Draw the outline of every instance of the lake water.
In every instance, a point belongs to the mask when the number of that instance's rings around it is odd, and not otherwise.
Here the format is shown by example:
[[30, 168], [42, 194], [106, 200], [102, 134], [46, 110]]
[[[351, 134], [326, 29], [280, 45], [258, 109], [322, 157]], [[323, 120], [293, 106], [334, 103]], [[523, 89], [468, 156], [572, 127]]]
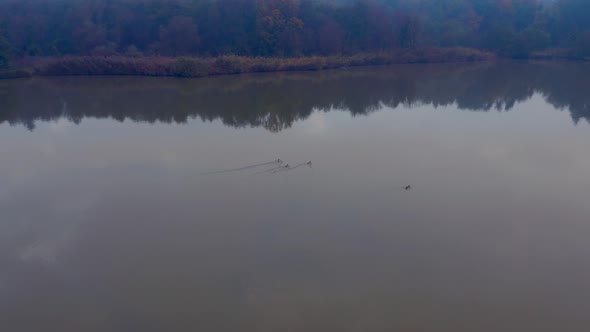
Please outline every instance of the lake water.
[[[41, 78], [0, 82], [0, 331], [35, 331], [376, 331], [511, 332], [540, 331], [581, 332], [590, 329], [590, 107], [590, 65], [569, 63], [506, 63], [493, 64], [393, 66], [308, 73], [268, 74], [186, 80], [163, 78]], [[278, 157], [292, 167], [272, 170]]]

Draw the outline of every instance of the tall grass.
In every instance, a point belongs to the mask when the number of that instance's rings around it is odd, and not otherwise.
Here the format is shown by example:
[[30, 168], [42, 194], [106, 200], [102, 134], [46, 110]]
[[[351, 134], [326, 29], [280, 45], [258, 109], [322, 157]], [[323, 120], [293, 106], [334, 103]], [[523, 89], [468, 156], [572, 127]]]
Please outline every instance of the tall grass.
[[426, 49], [405, 49], [386, 52], [366, 53], [348, 56], [319, 56], [288, 58], [264, 57], [222, 56], [214, 58], [183, 57], [179, 58], [162, 57], [88, 56], [76, 57], [46, 58], [38, 59], [32, 62], [33, 71], [35, 75], [46, 76], [87, 75], [126, 75], [151, 76], [201, 77], [205, 76], [260, 72], [305, 71], [311, 71], [358, 66], [419, 63], [468, 62], [489, 60], [493, 58], [492, 54], [473, 49], [461, 48], [428, 48]]

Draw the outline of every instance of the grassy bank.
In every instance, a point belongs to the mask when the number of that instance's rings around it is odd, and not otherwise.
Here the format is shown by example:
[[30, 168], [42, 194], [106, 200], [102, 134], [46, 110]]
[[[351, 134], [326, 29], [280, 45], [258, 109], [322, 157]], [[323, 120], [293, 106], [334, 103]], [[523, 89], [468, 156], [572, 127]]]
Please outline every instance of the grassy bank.
[[429, 48], [427, 49], [402, 49], [388, 52], [359, 54], [350, 56], [341, 56], [281, 58], [227, 56], [208, 58], [182, 57], [178, 58], [166, 57], [126, 57], [120, 56], [98, 57], [81, 57], [37, 58], [24, 61], [19, 65], [19, 69], [8, 72], [0, 73], [0, 78], [8, 78], [38, 76], [83, 76], [106, 75], [160, 76], [197, 77], [262, 72], [305, 71], [312, 71], [359, 66], [417, 63], [469, 62], [491, 60], [494, 56], [490, 53], [464, 48]]
[[584, 61], [590, 61], [590, 58], [571, 49], [564, 49], [556, 48], [554, 49], [549, 49], [541, 51], [532, 52], [529, 56], [529, 59], [534, 60], [561, 60]]

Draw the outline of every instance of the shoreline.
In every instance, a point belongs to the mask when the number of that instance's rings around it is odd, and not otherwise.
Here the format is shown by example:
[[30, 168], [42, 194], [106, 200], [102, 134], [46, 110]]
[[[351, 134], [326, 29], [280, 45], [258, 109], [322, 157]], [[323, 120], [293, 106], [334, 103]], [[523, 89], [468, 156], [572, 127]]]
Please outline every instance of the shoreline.
[[249, 57], [229, 55], [208, 58], [196, 57], [168, 57], [84, 56], [69, 56], [57, 58], [32, 58], [21, 60], [21, 64], [0, 73], [0, 79], [28, 78], [43, 76], [142, 76], [191, 78], [248, 73], [258, 73], [304, 71], [316, 71], [342, 68], [399, 64], [460, 63], [489, 61], [497, 58], [493, 53], [467, 48], [423, 48], [419, 49], [400, 49], [386, 52], [366, 53], [347, 56], [315, 56], [288, 58], [266, 57]]

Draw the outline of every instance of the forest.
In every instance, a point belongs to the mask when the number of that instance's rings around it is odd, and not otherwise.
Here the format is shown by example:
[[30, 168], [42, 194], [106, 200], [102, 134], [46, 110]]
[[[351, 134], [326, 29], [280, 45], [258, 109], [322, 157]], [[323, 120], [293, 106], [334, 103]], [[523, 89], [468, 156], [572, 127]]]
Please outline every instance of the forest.
[[553, 56], [583, 59], [590, 56], [590, 1], [583, 0], [338, 0], [45, 0], [0, 0], [0, 67], [7, 67], [24, 59], [43, 57], [83, 56], [162, 57], [196, 56], [204, 58], [228, 55], [247, 57], [269, 57], [284, 58], [318, 56], [349, 55], [405, 49], [446, 48], [458, 47], [475, 49], [488, 52], [504, 57], [519, 58]]

